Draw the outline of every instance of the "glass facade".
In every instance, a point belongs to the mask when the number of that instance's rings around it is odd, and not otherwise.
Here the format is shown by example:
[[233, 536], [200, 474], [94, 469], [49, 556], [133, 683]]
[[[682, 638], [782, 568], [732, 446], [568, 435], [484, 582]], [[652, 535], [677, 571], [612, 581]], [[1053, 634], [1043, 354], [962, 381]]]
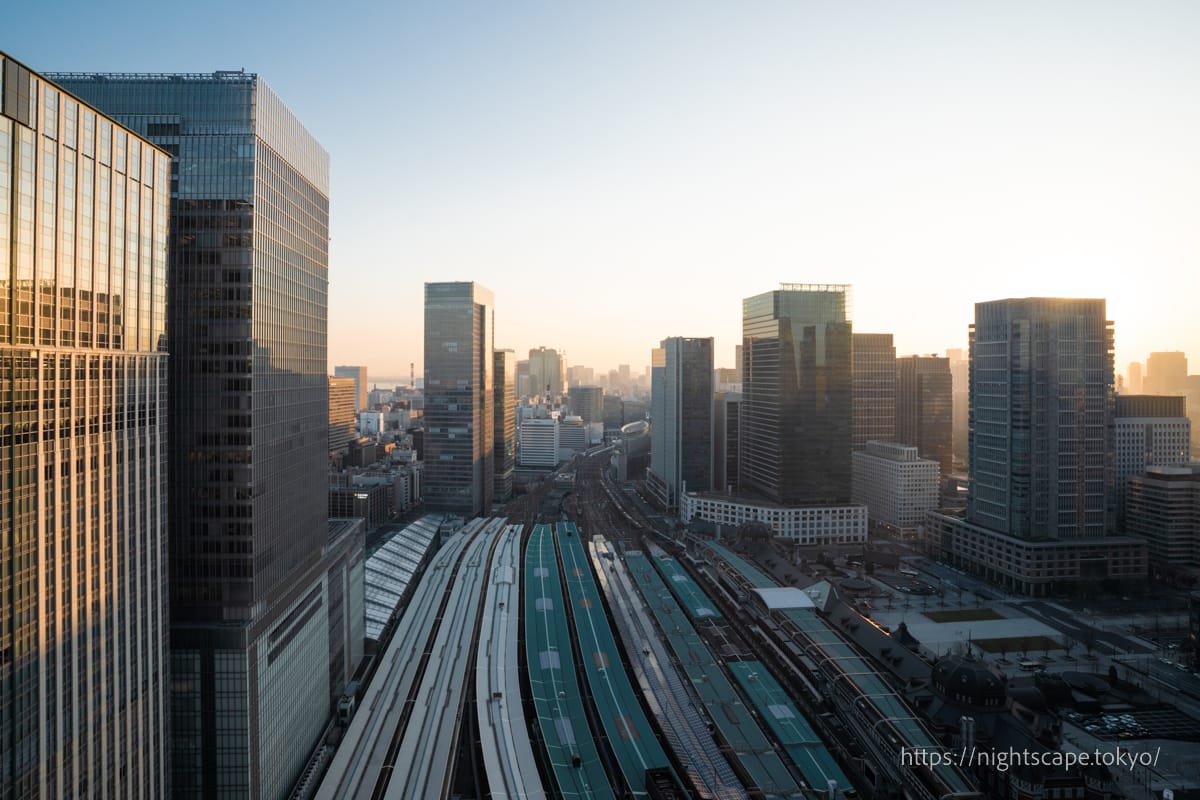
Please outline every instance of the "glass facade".
[[855, 451], [865, 449], [867, 442], [873, 440], [888, 442], [895, 441], [896, 391], [896, 357], [892, 334], [853, 333], [853, 433], [852, 446]]
[[713, 338], [672, 337], [664, 340], [652, 353], [651, 378], [651, 489], [659, 494], [660, 501], [669, 509], [677, 509], [682, 491], [709, 491], [712, 487], [713, 467]]
[[516, 356], [513, 350], [495, 350], [494, 357], [494, 498], [496, 502], [504, 502], [511, 498], [513, 491], [513, 474], [515, 466], [516, 432]]
[[1114, 386], [1113, 328], [1103, 299], [1028, 298], [978, 303], [970, 333], [970, 399], [968, 520], [985, 528], [1025, 539], [1069, 539], [1107, 536], [1110, 532], [1115, 509], [1113, 428]]
[[167, 662], [167, 357], [166, 318], [169, 156], [16, 62], [0, 54], [0, 398], [0, 775], [0, 796], [7, 798], [82, 797], [160, 797], [169, 792]]
[[424, 355], [425, 445], [424, 501], [429, 510], [453, 512], [471, 516], [483, 513], [491, 506], [494, 482], [494, 397], [493, 294], [473, 282], [425, 283]]
[[852, 326], [849, 317], [850, 286], [785, 284], [779, 289], [743, 300], [743, 402], [741, 408], [739, 487], [786, 506], [849, 503], [851, 488], [852, 366]]
[[[172, 648], [198, 661], [198, 720], [195, 688], [180, 678], [175, 705], [175, 797], [277, 797], [280, 785], [297, 776], [327, 714], [327, 686], [314, 694], [308, 681], [287, 685], [297, 672], [273, 660], [311, 657], [295, 636], [271, 649], [273, 664], [260, 664], [262, 639], [277, 629], [291, 606], [321, 583], [321, 552], [327, 538], [328, 381], [327, 374], [328, 156], [259, 76], [238, 71], [201, 74], [56, 74], [58, 81], [171, 154], [170, 333], [174, 345], [171, 366], [171, 558]], [[265, 715], [280, 707], [262, 698], [289, 695], [291, 704], [311, 711], [297, 730]], [[134, 137], [124, 145], [132, 181], [147, 152]], [[130, 193], [126, 216], [146, 220], [146, 200]], [[142, 317], [148, 300], [142, 291], [125, 319]], [[326, 653], [312, 669], [327, 675]], [[128, 249], [146, 246], [131, 234]]]
[[953, 468], [953, 377], [948, 358], [933, 356], [907, 356], [895, 360], [895, 421], [896, 441], [916, 446], [921, 457], [937, 461], [943, 476], [951, 475]]

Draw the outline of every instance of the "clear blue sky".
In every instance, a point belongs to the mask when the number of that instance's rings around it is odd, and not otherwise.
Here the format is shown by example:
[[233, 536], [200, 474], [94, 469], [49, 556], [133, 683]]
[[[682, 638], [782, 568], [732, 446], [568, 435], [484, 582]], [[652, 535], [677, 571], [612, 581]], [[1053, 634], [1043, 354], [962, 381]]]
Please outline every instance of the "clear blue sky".
[[718, 365], [729, 365], [740, 333], [740, 299], [787, 282], [854, 283], [856, 331], [893, 332], [901, 354], [963, 346], [975, 301], [1042, 294], [1107, 297], [1117, 328], [1117, 369], [1155, 349], [1184, 349], [1200, 373], [1200, 2], [1126, 2], [638, 2], [372, 3], [352, 2], [58, 3], [51, 0], [6, 8], [0, 47], [37, 70], [202, 71], [243, 67], [262, 74], [332, 154], [330, 313], [330, 363], [366, 363], [374, 374], [406, 374], [411, 360], [421, 367], [422, 285], [427, 280], [477, 280], [496, 292], [496, 346], [566, 349], [570, 364], [644, 366], [651, 347], [667, 335], [717, 336]]

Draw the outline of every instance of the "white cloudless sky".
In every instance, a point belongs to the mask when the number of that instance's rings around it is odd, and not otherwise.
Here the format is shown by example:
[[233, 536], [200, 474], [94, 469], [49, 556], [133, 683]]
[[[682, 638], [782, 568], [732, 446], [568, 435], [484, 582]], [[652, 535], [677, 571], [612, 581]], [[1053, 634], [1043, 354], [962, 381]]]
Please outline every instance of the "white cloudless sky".
[[640, 372], [657, 340], [672, 335], [716, 337], [718, 366], [732, 365], [743, 299], [786, 282], [853, 283], [855, 330], [894, 333], [899, 354], [961, 348], [977, 301], [1036, 295], [1105, 297], [1116, 329], [1118, 371], [1154, 350], [1184, 349], [1200, 367], [1200, 4], [1185, 2], [812, 3], [808, 2], [418, 3], [239, 3], [221, 0], [208, 4], [21, 4], [0, 36], [0, 47], [37, 70], [207, 71], [242, 66], [265, 77], [332, 155], [329, 363], [365, 363], [374, 375], [407, 375], [410, 361], [421, 371], [424, 281], [476, 279], [496, 295], [496, 345], [523, 352], [540, 344], [566, 351], [569, 363], [608, 369], [627, 362]]

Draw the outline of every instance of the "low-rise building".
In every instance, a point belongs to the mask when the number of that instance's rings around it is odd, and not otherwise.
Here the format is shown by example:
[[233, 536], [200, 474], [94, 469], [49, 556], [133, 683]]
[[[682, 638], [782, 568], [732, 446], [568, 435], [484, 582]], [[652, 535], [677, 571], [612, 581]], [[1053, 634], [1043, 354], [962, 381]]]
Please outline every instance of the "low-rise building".
[[819, 546], [864, 543], [867, 539], [868, 511], [866, 506], [860, 504], [792, 507], [780, 505], [767, 501], [707, 492], [684, 492], [681, 497], [680, 519], [685, 522], [700, 519], [724, 526], [738, 526], [749, 521], [759, 521], [769, 526], [777, 537], [791, 541], [800, 546]]
[[1131, 477], [1129, 481], [1126, 511], [1126, 525], [1129, 534], [1145, 540], [1150, 560], [1158, 569], [1200, 565], [1200, 463], [1184, 466], [1162, 467], [1149, 467], [1144, 474]]

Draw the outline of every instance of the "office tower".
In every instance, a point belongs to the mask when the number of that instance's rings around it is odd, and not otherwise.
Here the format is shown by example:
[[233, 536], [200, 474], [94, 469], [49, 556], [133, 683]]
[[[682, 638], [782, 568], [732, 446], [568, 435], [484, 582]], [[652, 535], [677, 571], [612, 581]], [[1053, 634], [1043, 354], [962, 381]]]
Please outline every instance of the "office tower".
[[425, 505], [431, 510], [453, 512], [473, 517], [490, 509], [494, 485], [494, 400], [493, 293], [474, 282], [425, 283], [424, 374], [425, 410]]
[[493, 440], [493, 497], [496, 502], [505, 502], [511, 498], [513, 491], [513, 473], [515, 465], [516, 443], [516, 356], [514, 351], [509, 349], [496, 349], [494, 353], [493, 378], [494, 383]]
[[354, 435], [357, 419], [355, 408], [357, 396], [355, 382], [352, 378], [329, 376], [328, 381], [329, 400], [328, 449], [331, 454], [345, 449]]
[[1129, 479], [1126, 513], [1126, 525], [1129, 533], [1146, 541], [1150, 560], [1160, 572], [1170, 572], [1200, 565], [1200, 464], [1186, 464], [1175, 466], [1154, 466]]
[[1188, 464], [1190, 452], [1191, 424], [1185, 412], [1185, 398], [1181, 396], [1125, 395], [1115, 397], [1114, 435], [1117, 517], [1119, 525], [1123, 524], [1130, 479], [1145, 472], [1151, 466], [1179, 466]]
[[736, 382], [741, 383], [743, 379], [742, 369], [743, 359], [743, 345], [738, 343], [735, 347], [735, 353], [734, 368], [736, 371]]
[[713, 338], [672, 337], [662, 340], [660, 347], [652, 351], [651, 434], [651, 462], [647, 477], [647, 486], [667, 509], [677, 508], [682, 491], [709, 491], [712, 487], [712, 458]]
[[47, 797], [160, 797], [169, 792], [167, 640], [167, 370], [166, 310], [169, 155], [0, 52], [0, 411], [0, 586], [0, 796], [16, 800]]
[[540, 395], [546, 398], [552, 398], [565, 393], [565, 358], [559, 354], [556, 350], [540, 347], [529, 351], [530, 394]]
[[351, 378], [354, 382], [355, 392], [354, 396], [356, 405], [354, 411], [358, 411], [368, 409], [368, 398], [369, 386], [366, 366], [335, 366], [334, 376], [341, 378]]
[[939, 495], [939, 466], [936, 461], [920, 458], [916, 447], [893, 442], [870, 441], [863, 450], [852, 453], [853, 475], [852, 493], [854, 501], [868, 506], [871, 523], [903, 539], [913, 538], [926, 512], [937, 507]]
[[852, 397], [853, 407], [852, 430], [852, 446], [855, 451], [864, 449], [868, 440], [894, 441], [896, 408], [896, 357], [892, 334], [853, 333], [852, 337], [853, 345]]
[[1185, 353], [1177, 351], [1151, 353], [1147, 361], [1146, 372], [1143, 382], [1143, 390], [1145, 394], [1156, 395], [1181, 395], [1185, 393], [1188, 385], [1188, 374], [1187, 359]]
[[559, 453], [559, 419], [546, 417], [525, 419], [521, 422], [520, 446], [518, 460], [523, 467], [537, 467], [551, 469], [557, 465]]
[[1103, 299], [1026, 298], [977, 303], [970, 333], [970, 484], [965, 521], [933, 512], [926, 516], [925, 543], [950, 562], [1021, 593], [1041, 595], [1099, 587], [1101, 582], [1129, 585], [1146, 577], [1145, 542], [1112, 534], [1115, 503], [1113, 449], [1113, 329]]
[[952, 391], [952, 452], [954, 462], [965, 465], [968, 459], [969, 390], [969, 361], [961, 348], [955, 348], [946, 350], [951, 375]]
[[279, 798], [299, 776], [329, 717], [328, 577], [322, 555], [327, 543], [328, 388], [327, 373], [328, 155], [260, 77], [239, 71], [204, 74], [60, 74], [56, 79], [171, 153], [172, 212], [168, 330], [172, 345], [170, 380], [170, 547], [173, 794], [176, 800], [226, 793], [257, 798]]
[[717, 491], [732, 492], [738, 488], [739, 419], [742, 397], [741, 393], [718, 392], [714, 394], [713, 409], [713, 489]]
[[568, 402], [571, 412], [580, 417], [585, 425], [594, 423], [603, 422], [603, 390], [598, 386], [573, 386], [568, 389]]
[[523, 398], [534, 394], [531, 376], [529, 370], [530, 364], [529, 360], [518, 360], [516, 367], [516, 393], [518, 398]]
[[1131, 362], [1128, 366], [1127, 374], [1126, 389], [1129, 394], [1139, 395], [1143, 393], [1143, 377], [1142, 364], [1139, 362]]
[[741, 488], [785, 505], [813, 505], [849, 502], [851, 478], [852, 370], [852, 334], [849, 315], [850, 287], [846, 285], [783, 284], [780, 289], [743, 299], [743, 401], [741, 409], [739, 480]]
[[921, 457], [938, 461], [942, 475], [949, 475], [953, 468], [953, 405], [952, 376], [948, 359], [935, 356], [907, 356], [896, 359], [896, 441], [916, 446]]

